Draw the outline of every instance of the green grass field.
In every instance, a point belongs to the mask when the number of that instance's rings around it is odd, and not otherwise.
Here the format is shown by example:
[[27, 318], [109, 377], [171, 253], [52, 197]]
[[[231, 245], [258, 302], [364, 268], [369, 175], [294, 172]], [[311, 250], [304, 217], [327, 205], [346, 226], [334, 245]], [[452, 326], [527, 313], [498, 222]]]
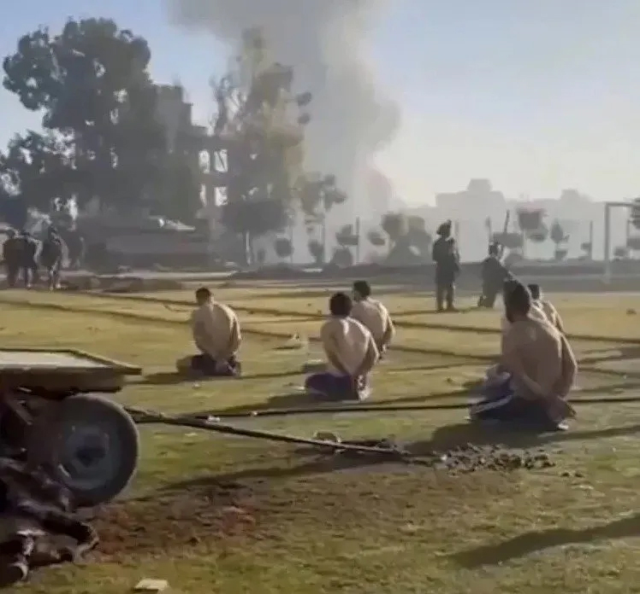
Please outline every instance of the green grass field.
[[[142, 460], [133, 488], [125, 497], [102, 510], [96, 522], [103, 543], [84, 565], [44, 569], [15, 591], [61, 594], [127, 593], [142, 578], [168, 579], [173, 593], [421, 593], [464, 594], [576, 592], [600, 594], [637, 591], [640, 520], [636, 507], [640, 466], [637, 460], [640, 403], [604, 403], [579, 406], [579, 419], [568, 433], [547, 437], [533, 446], [545, 448], [557, 465], [550, 469], [507, 473], [485, 470], [460, 475], [397, 463], [346, 465], [340, 460], [278, 444], [158, 426], [142, 426]], [[217, 296], [238, 308], [244, 332], [243, 379], [180, 383], [171, 375], [177, 358], [192, 351], [186, 320], [190, 309], [191, 291], [118, 296], [9, 291], [0, 293], [0, 330], [4, 347], [39, 346], [79, 348], [143, 366], [146, 374], [117, 396], [126, 405], [170, 412], [221, 411], [235, 408], [277, 406], [303, 382], [302, 364], [321, 355], [315, 340], [330, 291], [278, 287], [275, 283], [256, 288], [226, 284], [215, 287]], [[431, 295], [381, 294], [398, 321], [397, 344], [375, 374], [373, 402], [407, 404], [465, 403], [465, 396], [455, 392], [480, 375], [498, 348], [499, 311], [433, 315]], [[613, 398], [640, 386], [635, 364], [640, 328], [635, 312], [640, 297], [554, 295], [583, 366], [576, 396]], [[465, 411], [430, 410], [426, 411], [309, 415], [242, 421], [240, 425], [307, 437], [328, 429], [347, 439], [392, 437], [418, 452], [443, 435], [465, 435]], [[309, 349], [290, 351], [278, 349], [293, 332], [310, 337]]]

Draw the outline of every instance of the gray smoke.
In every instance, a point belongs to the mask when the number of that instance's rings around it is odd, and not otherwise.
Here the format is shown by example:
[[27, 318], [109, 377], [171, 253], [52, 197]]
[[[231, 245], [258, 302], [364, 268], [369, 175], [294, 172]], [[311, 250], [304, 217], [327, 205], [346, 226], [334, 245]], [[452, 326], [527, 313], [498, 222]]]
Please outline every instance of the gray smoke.
[[368, 43], [374, 27], [389, 5], [388, 0], [167, 0], [173, 23], [186, 27], [207, 29], [219, 39], [235, 47], [239, 45], [244, 29], [261, 27], [274, 61], [294, 67], [296, 92], [312, 91], [314, 98], [309, 110], [313, 118], [307, 129], [306, 165], [311, 170], [335, 174], [341, 187], [350, 193], [354, 210], [363, 211], [366, 207], [366, 188], [374, 168], [373, 157], [392, 140], [399, 125], [399, 108], [378, 84], [369, 51]]

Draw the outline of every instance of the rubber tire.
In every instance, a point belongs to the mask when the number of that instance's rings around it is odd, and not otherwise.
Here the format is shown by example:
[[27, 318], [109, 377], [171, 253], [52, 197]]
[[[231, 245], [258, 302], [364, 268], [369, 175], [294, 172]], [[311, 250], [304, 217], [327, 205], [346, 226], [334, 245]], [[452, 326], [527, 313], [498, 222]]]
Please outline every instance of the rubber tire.
[[[45, 412], [35, 419], [28, 439], [27, 456], [29, 461], [38, 465], [44, 464], [52, 474], [53, 478], [70, 489], [73, 494], [74, 502], [78, 507], [94, 507], [111, 501], [127, 488], [135, 476], [137, 470], [140, 448], [138, 430], [132, 418], [120, 405], [105, 397], [93, 394], [79, 394], [67, 398], [59, 403], [52, 403]], [[104, 419], [110, 417], [112, 423], [115, 427], [122, 445], [122, 450], [126, 452], [112, 480], [96, 489], [79, 491], [67, 484], [65, 474], [60, 467], [58, 457], [62, 447], [56, 447], [56, 443], [63, 437], [65, 428], [72, 424], [74, 417]]]

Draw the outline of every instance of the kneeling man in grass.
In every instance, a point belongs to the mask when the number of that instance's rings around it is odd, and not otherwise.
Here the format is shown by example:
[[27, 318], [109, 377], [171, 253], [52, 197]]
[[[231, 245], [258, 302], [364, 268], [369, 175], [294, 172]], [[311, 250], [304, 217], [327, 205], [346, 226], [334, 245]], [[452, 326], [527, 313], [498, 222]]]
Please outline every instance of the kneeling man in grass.
[[191, 324], [194, 342], [201, 354], [187, 357], [178, 361], [178, 370], [182, 372], [195, 372], [202, 375], [212, 377], [223, 376], [239, 376], [241, 369], [240, 364], [237, 359], [237, 353], [241, 344], [241, 336], [240, 325], [236, 314], [229, 306], [215, 301], [209, 289], [204, 287], [198, 289], [195, 294], [196, 300], [198, 306], [191, 316]]
[[320, 336], [327, 361], [327, 370], [309, 376], [304, 384], [308, 392], [329, 401], [360, 400], [367, 398], [369, 394], [369, 375], [379, 359], [379, 352], [371, 332], [360, 322], [351, 317], [352, 299], [344, 293], [335, 293], [329, 301], [330, 316], [321, 329]]
[[371, 298], [371, 287], [367, 281], [356, 281], [353, 285], [353, 292], [354, 302], [351, 314], [353, 318], [360, 322], [371, 332], [381, 356], [383, 356], [390, 344], [395, 332], [394, 326], [387, 308], [379, 301]]
[[486, 399], [470, 407], [471, 420], [488, 421], [499, 421], [527, 426], [540, 430], [551, 430], [566, 429], [565, 421], [575, 415], [572, 407], [567, 403], [566, 399], [575, 381], [577, 370], [576, 360], [566, 337], [544, 319], [535, 314], [531, 295], [527, 287], [519, 283], [512, 286], [504, 293], [506, 316], [509, 323], [503, 334], [501, 360], [499, 366], [504, 375], [500, 382], [493, 382], [485, 393]]

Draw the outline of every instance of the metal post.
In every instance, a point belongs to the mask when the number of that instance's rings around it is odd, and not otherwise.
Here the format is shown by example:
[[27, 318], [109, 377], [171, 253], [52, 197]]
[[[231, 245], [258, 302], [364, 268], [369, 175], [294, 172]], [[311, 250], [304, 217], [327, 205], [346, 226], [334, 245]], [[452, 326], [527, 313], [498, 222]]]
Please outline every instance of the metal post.
[[610, 259], [611, 245], [610, 227], [611, 221], [611, 211], [612, 203], [605, 203], [604, 222], [604, 280], [605, 284], [611, 284], [611, 263]]

